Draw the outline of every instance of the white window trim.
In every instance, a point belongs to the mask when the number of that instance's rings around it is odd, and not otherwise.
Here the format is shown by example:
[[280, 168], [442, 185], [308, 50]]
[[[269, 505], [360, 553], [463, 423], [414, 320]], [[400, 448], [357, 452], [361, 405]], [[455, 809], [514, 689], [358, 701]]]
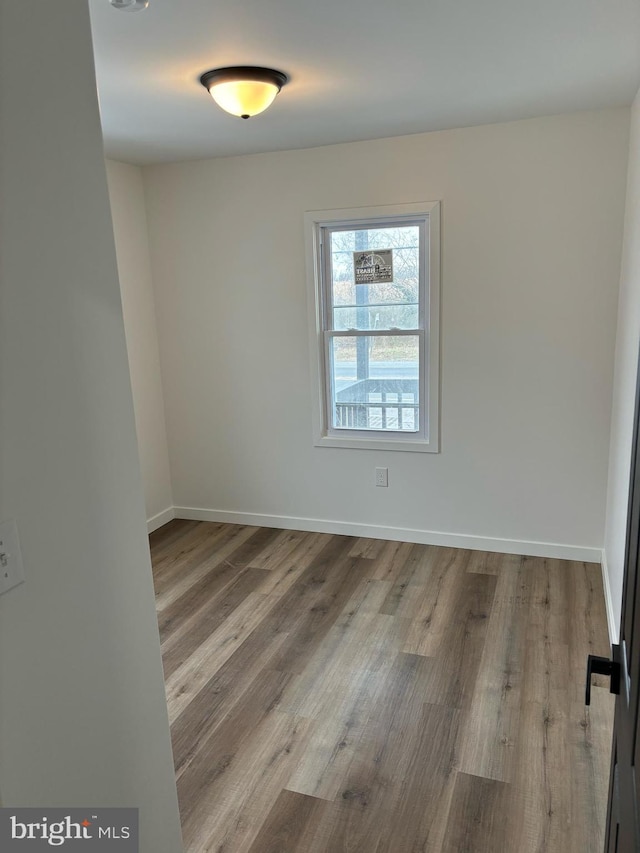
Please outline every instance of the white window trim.
[[[305, 231], [307, 274], [310, 354], [312, 393], [313, 440], [315, 446], [340, 448], [428, 452], [439, 453], [439, 429], [440, 369], [439, 365], [440, 343], [439, 339], [440, 317], [440, 201], [395, 205], [314, 211], [305, 212]], [[428, 435], [418, 438], [413, 434], [396, 433], [392, 436], [372, 436], [369, 431], [350, 431], [343, 437], [330, 433], [327, 408], [325, 350], [324, 336], [322, 270], [320, 236], [322, 227], [349, 224], [357, 228], [359, 224], [417, 215], [429, 216], [429, 275], [426, 289], [428, 318], [426, 318], [424, 336], [428, 369], [421, 371]]]

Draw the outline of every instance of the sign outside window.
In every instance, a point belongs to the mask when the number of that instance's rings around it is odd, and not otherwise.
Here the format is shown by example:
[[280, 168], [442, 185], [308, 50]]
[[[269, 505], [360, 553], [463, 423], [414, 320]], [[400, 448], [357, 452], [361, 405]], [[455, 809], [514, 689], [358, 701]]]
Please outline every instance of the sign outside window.
[[382, 250], [359, 252], [353, 252], [354, 278], [356, 285], [364, 285], [393, 282], [393, 249]]

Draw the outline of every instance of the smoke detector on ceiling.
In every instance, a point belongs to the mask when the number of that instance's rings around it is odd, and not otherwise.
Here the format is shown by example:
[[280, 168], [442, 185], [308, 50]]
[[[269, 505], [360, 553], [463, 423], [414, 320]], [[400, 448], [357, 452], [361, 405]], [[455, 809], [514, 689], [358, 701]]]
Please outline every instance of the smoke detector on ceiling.
[[146, 9], [149, 5], [149, 0], [110, 0], [112, 6], [119, 10], [132, 12], [133, 11], [138, 11]]

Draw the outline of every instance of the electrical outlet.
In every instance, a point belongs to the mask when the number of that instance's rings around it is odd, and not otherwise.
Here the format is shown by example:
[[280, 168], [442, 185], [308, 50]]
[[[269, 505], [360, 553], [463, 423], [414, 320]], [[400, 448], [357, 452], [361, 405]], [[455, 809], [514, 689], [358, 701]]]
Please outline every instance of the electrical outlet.
[[377, 467], [375, 470], [375, 485], [378, 487], [388, 487], [388, 468], [384, 467]]
[[10, 520], [0, 524], [0, 595], [24, 582], [24, 578], [22, 562], [20, 551], [17, 526], [15, 521]]

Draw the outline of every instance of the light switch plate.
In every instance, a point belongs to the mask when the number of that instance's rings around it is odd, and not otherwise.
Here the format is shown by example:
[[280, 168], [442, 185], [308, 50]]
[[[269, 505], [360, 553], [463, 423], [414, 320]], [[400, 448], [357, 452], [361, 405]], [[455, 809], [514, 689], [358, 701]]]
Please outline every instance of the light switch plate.
[[17, 524], [13, 519], [0, 524], [0, 595], [24, 582], [23, 568], [18, 536]]

